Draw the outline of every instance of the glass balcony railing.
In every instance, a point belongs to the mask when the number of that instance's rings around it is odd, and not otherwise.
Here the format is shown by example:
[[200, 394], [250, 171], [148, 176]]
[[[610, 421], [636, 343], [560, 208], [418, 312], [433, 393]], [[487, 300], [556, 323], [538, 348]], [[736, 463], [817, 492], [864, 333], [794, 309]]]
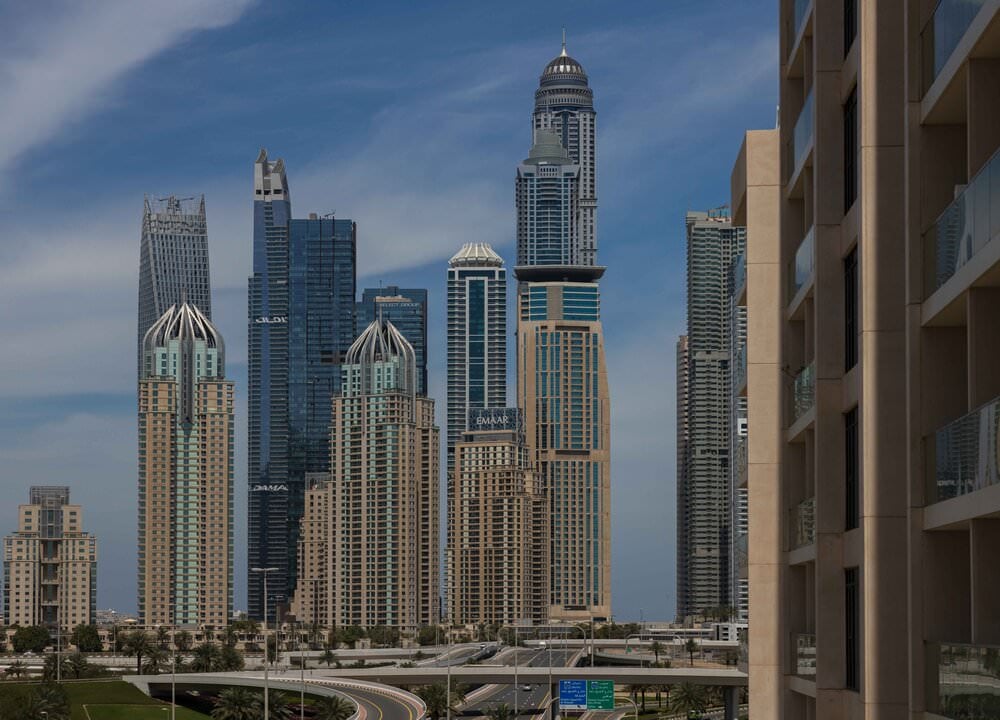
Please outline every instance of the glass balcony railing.
[[815, 677], [816, 673], [816, 638], [814, 634], [797, 634], [793, 636], [793, 645], [795, 649], [795, 663], [794, 674], [798, 676], [807, 677]]
[[934, 485], [930, 493], [930, 501], [934, 502], [967, 494], [1000, 482], [1000, 443], [997, 438], [1000, 427], [1000, 398], [997, 398], [978, 409], [950, 423], [936, 432], [934, 440], [936, 460], [935, 465]]
[[747, 578], [748, 560], [748, 534], [739, 534], [734, 541], [734, 564], [737, 571], [737, 576], [743, 578]]
[[923, 91], [926, 92], [940, 73], [986, 0], [940, 0], [931, 17], [921, 32], [921, 51]]
[[747, 478], [748, 466], [748, 441], [746, 437], [739, 437], [735, 445], [733, 461], [738, 485], [742, 485]]
[[815, 398], [815, 367], [812, 363], [808, 366], [803, 368], [795, 378], [793, 385], [792, 400], [792, 419], [793, 423], [814, 406]]
[[794, 515], [791, 526], [793, 531], [792, 545], [793, 550], [815, 543], [815, 498], [811, 497], [798, 504], [794, 510]]
[[737, 349], [733, 359], [732, 372], [733, 391], [737, 391], [745, 385], [747, 373], [747, 350], [745, 345]]
[[794, 260], [789, 263], [788, 270], [788, 303], [794, 299], [803, 286], [807, 284], [813, 275], [814, 267], [814, 229], [810, 228], [798, 247]]
[[1000, 233], [1000, 152], [998, 150], [961, 193], [943, 212], [925, 236], [925, 242], [930, 243], [934, 250], [934, 277], [929, 280], [928, 295], [939, 288]]
[[937, 646], [938, 666], [938, 678], [937, 697], [931, 697], [930, 709], [938, 715], [954, 720], [972, 720], [980, 718], [1000, 718], [1000, 646], [969, 645], [963, 644], [942, 644]]
[[[733, 264], [733, 275], [732, 279], [733, 293], [733, 298], [738, 298], [746, 284], [746, 269], [745, 254], [741, 253], [735, 260]], [[746, 303], [737, 303], [741, 305]]]
[[789, 39], [789, 47], [794, 46], [795, 41], [801, 32], [812, 0], [794, 0], [792, 33]]
[[749, 667], [749, 651], [748, 632], [746, 628], [742, 628], [738, 630], [738, 640], [739, 644], [738, 655], [738, 667], [742, 672], [747, 672]]
[[795, 171], [801, 164], [804, 157], [813, 140], [814, 128], [814, 94], [811, 88], [804, 102], [798, 118], [793, 129], [790, 151], [788, 156], [791, 163], [787, 173], [789, 180]]

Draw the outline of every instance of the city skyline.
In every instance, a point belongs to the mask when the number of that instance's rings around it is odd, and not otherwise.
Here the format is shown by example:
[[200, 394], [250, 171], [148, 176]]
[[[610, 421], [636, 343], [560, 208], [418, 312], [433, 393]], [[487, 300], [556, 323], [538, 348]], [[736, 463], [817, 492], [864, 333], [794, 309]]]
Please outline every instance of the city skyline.
[[[234, 296], [240, 284], [233, 282], [233, 274], [246, 274], [248, 234], [246, 230], [246, 156], [261, 145], [271, 146], [281, 151], [291, 164], [294, 157], [301, 159], [301, 145], [289, 143], [291, 149], [287, 152], [281, 138], [260, 137], [269, 134], [255, 131], [256, 138], [249, 149], [241, 140], [240, 159], [220, 163], [218, 156], [213, 164], [238, 177], [237, 186], [242, 186], [241, 201], [234, 205], [233, 194], [220, 185], [218, 173], [209, 173], [206, 183], [198, 182], [198, 160], [193, 160], [193, 168], [184, 168], [183, 177], [169, 171], [142, 181], [139, 186], [148, 188], [171, 187], [183, 192], [192, 185], [198, 185], [193, 189], [206, 192], [210, 215], [210, 232], [213, 239], [212, 270], [222, 269], [222, 281], [217, 271], [213, 279], [217, 289], [212, 316], [220, 316], [218, 320], [231, 348], [237, 349], [231, 361], [237, 384], [237, 402], [245, 403], [247, 386], [242, 377], [245, 358], [240, 357], [239, 349], [242, 343], [240, 326], [245, 316]], [[615, 524], [624, 538], [624, 544], [616, 543], [626, 561], [624, 565], [616, 564], [616, 574], [625, 568], [626, 575], [631, 574], [631, 587], [656, 587], [662, 601], [654, 599], [645, 608], [647, 617], [668, 616], [672, 602], [669, 597], [669, 582], [662, 579], [649, 579], [630, 558], [628, 548], [648, 541], [665, 548], [671, 547], [660, 535], [658, 519], [671, 514], [668, 498], [671, 480], [669, 473], [662, 473], [658, 468], [666, 463], [656, 461], [662, 454], [642, 450], [649, 435], [642, 432], [643, 427], [664, 424], [658, 420], [647, 424], [644, 419], [661, 417], [669, 405], [665, 400], [669, 393], [669, 387], [665, 382], [662, 393], [664, 399], [657, 399], [656, 408], [640, 394], [625, 392], [633, 401], [621, 404], [630, 410], [617, 411], [623, 418], [614, 425], [623, 429], [616, 436], [616, 458], [621, 457], [626, 469], [631, 461], [634, 471], [626, 474], [635, 479], [633, 485], [620, 487], [624, 504], [615, 504], [631, 522]], [[391, 237], [385, 218], [376, 218], [377, 213], [357, 203], [357, 193], [341, 192], [343, 185], [325, 186], [321, 196], [316, 190], [323, 185], [314, 164], [304, 163], [301, 181], [296, 172], [295, 183], [297, 206], [306, 209], [316, 209], [323, 212], [336, 208], [339, 216], [352, 216], [362, 223], [364, 237], [368, 237], [365, 222], [370, 218], [381, 223], [381, 228], [373, 228], [371, 243], [359, 242], [359, 266], [364, 277], [363, 284], [373, 286], [382, 279], [404, 287], [427, 287], [429, 291], [429, 346], [435, 347], [434, 337], [441, 338], [444, 302], [440, 279], [436, 280], [426, 275], [425, 267], [445, 260], [458, 244], [454, 233], [461, 233], [468, 227], [465, 213], [448, 219], [454, 224], [452, 231], [441, 235], [450, 245], [443, 253], [439, 243], [406, 243], [420, 250], [405, 249], [400, 253], [384, 253], [386, 238]], [[621, 221], [622, 188], [630, 185], [609, 181], [609, 173], [616, 177], [616, 170], [629, 155], [621, 142], [620, 129], [615, 129], [619, 139], [613, 143], [611, 135], [601, 147], [602, 189], [601, 228], [616, 228], [611, 235], [604, 233], [605, 237], [620, 236], [617, 248], [607, 239], [601, 245], [603, 258], [613, 269], [606, 282], [619, 292], [625, 292], [629, 282], [643, 283], [649, 279], [649, 271], [643, 271], [640, 258], [648, 257], [649, 248], [662, 246], [665, 236], [676, 235], [680, 214], [657, 210], [656, 215], [664, 221], [655, 223], [656, 231], [651, 233], [647, 218], [645, 232], [621, 234], [629, 224]], [[116, 420], [119, 403], [118, 394], [129, 394], [127, 384], [123, 386], [99, 368], [88, 376], [88, 385], [81, 390], [100, 396], [92, 402], [81, 397], [65, 397], [60, 386], [46, 388], [46, 400], [18, 419], [24, 424], [18, 431], [18, 438], [30, 433], [37, 423], [70, 422], [70, 433], [80, 432], [72, 423], [79, 423], [81, 417], [96, 416], [97, 423], [86, 423], [91, 427], [104, 427], [109, 437], [125, 433], [127, 446], [129, 430]], [[554, 30], [524, 41], [509, 65], [487, 64], [503, 69], [504, 83], [509, 83], [506, 72], [517, 78], [508, 97], [503, 97], [504, 114], [512, 119], [502, 119], [504, 125], [523, 127], [524, 109], [525, 99], [536, 84], [540, 66], [559, 50], [558, 26], [562, 23], [553, 18], [551, 22]], [[579, 31], [571, 25], [569, 29], [569, 51], [580, 59], [591, 74], [602, 73], [601, 87], [612, 87], [616, 63], [609, 55], [609, 48], [614, 46], [612, 39], [596, 30], [608, 18], [581, 18]], [[639, 357], [633, 358], [630, 349], [635, 347], [634, 328], [624, 321], [617, 335], [619, 341], [608, 347], [623, 349], [617, 356], [622, 362], [616, 364], [615, 357], [609, 357], [610, 370], [613, 374], [611, 384], [618, 398], [628, 385], [614, 381], [614, 373], [626, 377], [639, 374], [646, 359]], [[479, 215], [476, 225], [491, 234], [485, 239], [497, 241], [495, 246], [502, 255], [512, 257], [510, 239], [513, 233], [510, 209], [502, 208], [502, 212], [485, 211]], [[498, 152], [494, 143], [488, 152], [503, 156], [503, 172], [485, 171], [490, 179], [487, 186], [508, 187], [510, 162], [524, 157], [524, 143], [520, 140], [515, 147]], [[129, 462], [124, 462], [112, 452], [102, 453], [101, 474], [107, 477], [104, 488], [113, 488], [129, 478]], [[613, 121], [628, 119], [622, 94], [617, 92], [601, 102], [602, 128], [621, 128], [622, 124]], [[438, 423], [443, 425], [441, 414], [443, 352], [430, 358], [431, 394], [438, 402]], [[624, 320], [631, 314], [627, 304], [636, 296], [628, 291], [620, 300], [609, 300], [605, 309], [605, 318], [608, 329], [614, 325], [606, 319], [608, 311]], [[70, 463], [66, 455], [77, 451], [77, 445], [70, 443], [48, 462], [36, 465], [39, 473], [53, 473], [60, 463]], [[9, 393], [11, 407], [16, 413], [31, 393], [31, 376], [26, 384]], [[102, 597], [116, 598], [123, 595], [118, 589], [124, 584], [121, 579], [102, 577]], [[717, 202], [725, 192], [714, 177], [710, 193], [706, 188], [709, 183], [703, 180], [704, 201], [698, 204], [706, 206]], [[115, 514], [109, 514], [101, 524], [112, 538], [127, 540], [130, 533], [116, 530]], [[664, 500], [660, 509], [645, 508], [641, 498], [651, 491]], [[693, 89], [683, 94], [699, 107], [713, 107], [714, 100], [700, 98]], [[15, 453], [12, 448], [4, 448], [15, 463], [33, 450], [30, 441]], [[761, 56], [768, 59], [761, 62], [763, 76], [772, 63], [769, 46], [763, 43]], [[132, 516], [126, 505], [111, 505], [97, 510]], [[114, 285], [119, 271], [113, 262], [102, 270]], [[252, 10], [233, 32], [246, 32], [244, 23], [253, 22]], [[766, 101], [757, 103], [761, 125], [769, 113], [764, 111]], [[483, 196], [487, 198], [504, 196], [509, 198], [509, 189], [496, 193], [488, 190]], [[615, 608], [636, 616], [643, 607], [619, 607]], [[205, 37], [195, 34], [188, 44], [197, 48]], [[244, 463], [245, 448], [238, 448], [237, 469]], [[348, 160], [347, 178], [361, 166]], [[731, 124], [727, 132], [732, 139], [732, 146], [736, 147], [738, 139]], [[124, 275], [125, 282], [131, 282], [134, 294], [134, 269]], [[118, 558], [121, 565], [130, 566], [130, 560], [126, 554]], [[458, 86], [467, 87], [467, 81], [476, 79], [463, 76]], [[50, 245], [44, 244], [31, 251], [46, 252]], [[134, 231], [126, 248], [135, 248]], [[622, 33], [629, 28], [627, 18], [624, 24], [618, 23]], [[56, 182], [52, 189], [57, 197], [62, 190]], [[495, 112], [498, 108], [494, 103], [482, 112]], [[13, 358], [4, 358], [9, 367], [18, 362]], [[136, 224], [134, 211], [129, 221], [133, 229]], [[219, 29], [211, 31], [223, 36], [229, 31]], [[496, 48], [498, 38], [494, 35], [490, 45]], [[668, 332], [653, 330], [664, 338], [668, 337]], [[168, 53], [168, 59], [176, 63], [176, 55]], [[24, 287], [12, 279], [13, 284], [6, 287]], [[42, 482], [50, 479], [34, 477], [33, 481]], [[472, 212], [483, 206], [472, 203]], [[626, 591], [616, 595], [627, 598], [630, 594]], [[213, 18], [210, 24], [221, 24], [221, 20]], [[115, 313], [108, 313], [108, 323], [115, 317]], [[236, 584], [239, 588], [246, 579], [238, 579]], [[237, 429], [237, 439], [246, 431]], [[235, 487], [241, 487], [241, 480], [238, 476]], [[113, 239], [117, 237], [115, 233], [104, 233]], [[91, 241], [84, 237], [84, 248]], [[605, 293], [606, 298], [614, 297], [614, 293]], [[307, 202], [299, 202], [305, 193]], [[432, 203], [429, 207], [432, 215], [435, 207]], [[238, 608], [246, 604], [237, 600]], [[622, 258], [623, 262], [616, 262], [616, 256]], [[217, 231], [221, 240], [216, 244]], [[614, 474], [621, 477], [623, 470]], [[661, 136], [656, 142], [664, 143]], [[424, 105], [423, 114], [429, 112]]]

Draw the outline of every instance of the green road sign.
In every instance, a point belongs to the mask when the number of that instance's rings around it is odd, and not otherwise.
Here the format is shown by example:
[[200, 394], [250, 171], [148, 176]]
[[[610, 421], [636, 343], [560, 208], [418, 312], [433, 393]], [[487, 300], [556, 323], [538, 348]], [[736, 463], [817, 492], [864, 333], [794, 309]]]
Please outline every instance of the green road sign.
[[610, 680], [593, 680], [587, 682], [587, 710], [614, 710], [614, 682]]

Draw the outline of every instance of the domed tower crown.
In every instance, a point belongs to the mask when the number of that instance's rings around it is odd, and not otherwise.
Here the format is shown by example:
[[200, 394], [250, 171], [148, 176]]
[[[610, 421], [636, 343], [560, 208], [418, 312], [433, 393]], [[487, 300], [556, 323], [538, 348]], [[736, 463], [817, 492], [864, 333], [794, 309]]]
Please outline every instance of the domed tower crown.
[[[372, 370], [378, 364], [398, 363], [394, 381], [389, 382], [395, 385], [393, 389], [415, 394], [416, 357], [413, 347], [396, 327], [389, 321], [378, 316], [359, 336], [345, 354], [345, 365], [348, 373], [359, 372], [360, 387], [355, 389], [365, 394], [379, 391], [379, 383], [374, 381]], [[345, 374], [345, 386], [349, 385]]]
[[503, 259], [496, 253], [488, 243], [466, 243], [449, 261], [449, 267], [502, 267], [504, 263]]
[[158, 347], [164, 347], [172, 340], [204, 341], [207, 347], [216, 349], [220, 358], [220, 367], [222, 367], [221, 359], [224, 354], [224, 343], [221, 335], [208, 318], [194, 305], [183, 301], [180, 305], [173, 305], [153, 324], [144, 336], [143, 345], [144, 353], [151, 353]]

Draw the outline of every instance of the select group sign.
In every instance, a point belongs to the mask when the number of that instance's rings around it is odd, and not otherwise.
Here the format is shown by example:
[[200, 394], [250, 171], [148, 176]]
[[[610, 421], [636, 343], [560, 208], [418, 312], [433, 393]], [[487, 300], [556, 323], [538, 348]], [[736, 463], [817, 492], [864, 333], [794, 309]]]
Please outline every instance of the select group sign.
[[614, 710], [614, 682], [610, 680], [559, 680], [559, 706], [561, 710]]

